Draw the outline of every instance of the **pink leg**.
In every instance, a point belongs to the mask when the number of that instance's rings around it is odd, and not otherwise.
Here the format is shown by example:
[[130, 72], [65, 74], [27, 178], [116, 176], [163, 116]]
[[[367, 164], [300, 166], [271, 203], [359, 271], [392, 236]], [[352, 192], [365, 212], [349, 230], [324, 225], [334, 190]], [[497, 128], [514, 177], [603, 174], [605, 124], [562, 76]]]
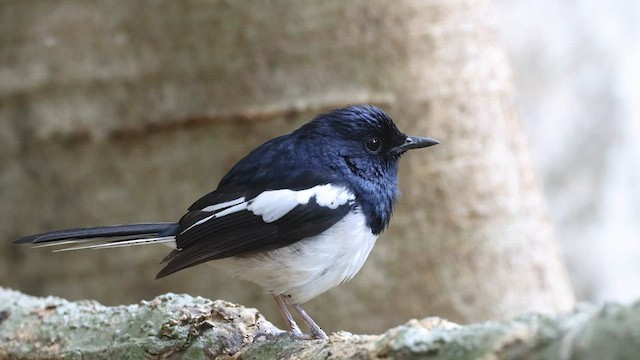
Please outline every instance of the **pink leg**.
[[287, 307], [286, 302], [282, 295], [272, 295], [277, 304], [280, 312], [282, 316], [285, 320], [287, 324], [288, 330], [294, 335], [302, 338], [303, 334], [299, 327], [293, 318]]
[[324, 331], [320, 328], [301, 306], [300, 304], [293, 304], [296, 311], [309, 327], [314, 338], [319, 339], [328, 339], [328, 337]]

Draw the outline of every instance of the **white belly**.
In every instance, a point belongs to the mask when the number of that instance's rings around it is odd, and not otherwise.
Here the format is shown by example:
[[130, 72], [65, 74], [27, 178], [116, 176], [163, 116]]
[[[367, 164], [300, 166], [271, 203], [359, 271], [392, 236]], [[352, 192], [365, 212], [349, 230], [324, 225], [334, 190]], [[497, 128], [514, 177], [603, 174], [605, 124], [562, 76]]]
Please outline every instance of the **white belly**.
[[234, 257], [212, 261], [211, 264], [233, 276], [253, 282], [263, 287], [266, 292], [290, 296], [293, 303], [303, 303], [332, 288], [354, 277], [363, 265], [378, 237], [367, 228], [364, 214], [351, 212], [340, 221], [320, 235], [304, 239], [286, 247], [250, 256]]

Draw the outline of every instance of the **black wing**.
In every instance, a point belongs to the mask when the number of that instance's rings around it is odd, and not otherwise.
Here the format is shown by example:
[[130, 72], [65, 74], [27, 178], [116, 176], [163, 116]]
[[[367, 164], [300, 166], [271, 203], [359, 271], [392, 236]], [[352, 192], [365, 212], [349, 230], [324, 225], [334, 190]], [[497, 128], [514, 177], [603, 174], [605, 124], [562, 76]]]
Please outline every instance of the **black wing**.
[[[339, 202], [329, 206], [325, 203], [319, 204], [315, 196], [310, 197], [307, 203], [286, 207], [286, 213], [274, 221], [264, 221], [262, 215], [256, 215], [249, 206], [256, 197], [264, 193], [234, 187], [226, 190], [219, 189], [207, 195], [192, 205], [189, 212], [180, 220], [180, 226], [176, 239], [177, 248], [164, 260], [169, 262], [156, 277], [160, 278], [175, 272], [207, 261], [255, 252], [273, 250], [288, 245], [305, 238], [319, 234], [338, 222], [355, 206], [353, 195], [346, 202], [343, 194]], [[282, 205], [278, 197], [274, 197], [273, 209]]]

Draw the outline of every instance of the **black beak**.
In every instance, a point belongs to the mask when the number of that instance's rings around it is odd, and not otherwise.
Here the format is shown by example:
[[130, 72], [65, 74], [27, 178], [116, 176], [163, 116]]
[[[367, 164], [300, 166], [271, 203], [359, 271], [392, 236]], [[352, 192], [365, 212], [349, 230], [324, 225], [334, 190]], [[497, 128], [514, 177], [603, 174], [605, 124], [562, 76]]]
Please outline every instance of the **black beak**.
[[402, 153], [408, 150], [413, 149], [423, 148], [439, 144], [439, 141], [431, 138], [425, 137], [418, 137], [408, 136], [405, 141], [405, 143], [395, 148], [396, 152]]

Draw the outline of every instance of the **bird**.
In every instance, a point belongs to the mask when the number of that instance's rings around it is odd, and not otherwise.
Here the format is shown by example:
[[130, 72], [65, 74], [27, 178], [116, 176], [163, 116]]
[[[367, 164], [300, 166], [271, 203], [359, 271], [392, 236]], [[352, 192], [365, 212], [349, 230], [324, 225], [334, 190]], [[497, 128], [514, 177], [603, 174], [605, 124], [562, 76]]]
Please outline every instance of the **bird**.
[[[67, 246], [55, 251], [111, 248], [155, 244], [170, 245], [173, 249], [162, 261], [163, 267], [157, 275], [157, 279], [199, 264], [208, 263], [231, 276], [257, 284], [273, 297], [291, 335], [299, 338], [328, 339], [327, 335], [302, 307], [304, 303], [332, 288], [352, 279], [362, 267], [378, 237], [388, 226], [399, 194], [398, 177], [398, 162], [406, 151], [440, 144], [437, 140], [427, 137], [408, 136], [399, 130], [389, 116], [381, 109], [373, 105], [363, 104], [343, 107], [317, 116], [291, 133], [277, 137], [262, 144], [236, 163], [221, 180], [216, 188], [193, 203], [178, 222], [169, 222], [89, 227], [61, 230], [32, 235], [15, 240], [14, 244], [33, 244], [37, 247], [57, 245]], [[291, 315], [291, 307], [307, 325], [312, 335], [305, 335]]]

